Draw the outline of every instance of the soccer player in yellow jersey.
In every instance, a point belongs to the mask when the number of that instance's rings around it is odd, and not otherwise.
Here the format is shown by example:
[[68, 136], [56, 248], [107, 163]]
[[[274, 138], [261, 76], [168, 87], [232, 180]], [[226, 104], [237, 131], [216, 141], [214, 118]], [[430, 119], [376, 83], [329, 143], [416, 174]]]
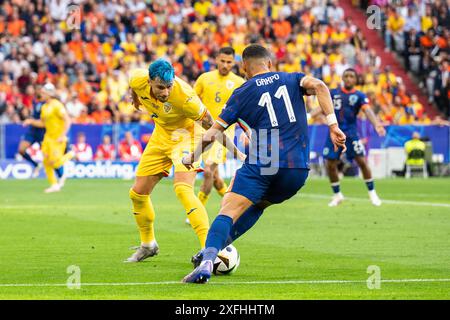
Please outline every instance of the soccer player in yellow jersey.
[[[235, 64], [235, 53], [233, 48], [229, 47], [224, 47], [219, 50], [216, 60], [217, 70], [204, 73], [200, 75], [195, 84], [194, 89], [211, 114], [215, 121], [218, 117], [227, 101], [235, 89], [241, 86], [246, 81], [231, 71]], [[223, 145], [216, 141], [210, 149], [204, 153], [204, 160], [205, 164], [204, 173], [204, 180], [200, 188], [200, 192], [198, 193], [198, 197], [205, 206], [208, 199], [213, 185], [218, 192], [223, 197], [227, 189], [227, 185], [220, 176], [218, 170], [218, 165], [225, 162], [227, 150]], [[234, 135], [234, 127], [227, 129], [226, 133], [229, 138], [233, 139]]]
[[[155, 128], [137, 167], [135, 182], [129, 192], [133, 207], [134, 216], [139, 229], [141, 243], [136, 252], [125, 262], [139, 262], [147, 258], [158, 254], [159, 248], [155, 238], [154, 225], [155, 213], [150, 196], [154, 187], [163, 177], [168, 175], [170, 170], [174, 165], [174, 179], [173, 183], [175, 194], [183, 206], [191, 224], [200, 242], [200, 247], [204, 247], [209, 226], [207, 213], [203, 205], [194, 193], [193, 187], [198, 169], [198, 163], [192, 169], [188, 169], [181, 163], [182, 157], [193, 150], [196, 135], [194, 131], [196, 121], [200, 121], [202, 128], [208, 128], [212, 126], [213, 120], [210, 114], [191, 87], [185, 82], [174, 75], [174, 68], [167, 60], [157, 59], [146, 69], [136, 69], [131, 72], [129, 82], [134, 106], [138, 109], [143, 106], [155, 121]], [[229, 139], [226, 143], [236, 156], [244, 157]]]
[[64, 184], [65, 177], [60, 173], [61, 178], [59, 183], [54, 171], [61, 171], [65, 162], [69, 160], [73, 157], [73, 152], [65, 153], [67, 142], [67, 133], [71, 124], [70, 118], [64, 106], [60, 101], [56, 99], [55, 85], [48, 83], [42, 87], [41, 92], [42, 98], [45, 102], [41, 110], [41, 119], [27, 119], [23, 125], [31, 125], [37, 127], [45, 128], [45, 133], [42, 145], [43, 161], [45, 171], [50, 184], [49, 188], [45, 189], [45, 193], [58, 192]]

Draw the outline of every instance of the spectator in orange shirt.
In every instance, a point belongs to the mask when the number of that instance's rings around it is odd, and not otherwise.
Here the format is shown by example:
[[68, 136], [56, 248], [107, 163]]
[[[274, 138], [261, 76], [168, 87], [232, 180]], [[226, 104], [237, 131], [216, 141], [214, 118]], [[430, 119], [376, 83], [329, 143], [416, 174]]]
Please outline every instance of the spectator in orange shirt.
[[7, 29], [10, 34], [14, 36], [18, 36], [22, 33], [22, 29], [25, 27], [25, 23], [24, 21], [20, 19], [19, 14], [17, 10], [14, 10], [12, 16], [11, 20], [7, 23]]
[[73, 52], [77, 61], [82, 61], [84, 53], [83, 52], [84, 47], [80, 32], [75, 32], [74, 31], [72, 40], [67, 44], [69, 49], [69, 50]]
[[398, 88], [397, 95], [401, 98], [401, 102], [403, 106], [407, 106], [410, 102], [410, 98], [407, 92], [406, 88], [404, 84], [400, 84]]
[[82, 110], [81, 108], [80, 114], [78, 117], [74, 119], [74, 123], [81, 124], [93, 124], [94, 122], [92, 118], [88, 113], [87, 108], [86, 106], [83, 106]]
[[85, 77], [83, 73], [78, 73], [78, 81], [72, 86], [72, 90], [76, 92], [78, 96], [78, 98], [83, 104], [87, 105], [91, 102], [92, 89], [90, 85], [85, 79]]
[[426, 33], [426, 34], [421, 37], [420, 38], [420, 43], [424, 48], [429, 49], [433, 46], [434, 41], [435, 33], [433, 29], [429, 29]]
[[280, 15], [280, 17], [273, 23], [273, 27], [274, 33], [277, 38], [283, 38], [283, 39], [287, 38], [290, 34], [292, 30], [291, 25], [285, 18]]
[[111, 124], [112, 122], [112, 115], [110, 111], [106, 110], [106, 106], [104, 102], [100, 101], [97, 99], [95, 99], [94, 106], [95, 110], [91, 113], [91, 116], [94, 122], [94, 123], [101, 124]]

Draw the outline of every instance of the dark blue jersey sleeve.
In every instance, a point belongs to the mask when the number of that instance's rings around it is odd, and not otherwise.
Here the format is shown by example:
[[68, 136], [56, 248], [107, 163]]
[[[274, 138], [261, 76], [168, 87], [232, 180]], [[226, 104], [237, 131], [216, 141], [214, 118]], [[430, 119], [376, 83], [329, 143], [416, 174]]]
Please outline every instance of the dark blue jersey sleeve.
[[364, 106], [364, 105], [368, 105], [369, 104], [369, 100], [365, 93], [361, 92], [359, 93], [360, 99], [360, 108]]
[[230, 97], [224, 107], [221, 113], [216, 121], [225, 128], [227, 128], [231, 125], [237, 122], [241, 112], [241, 108], [244, 102], [241, 95], [238, 93], [242, 90], [236, 89]]
[[[300, 72], [297, 72], [293, 73], [297, 80], [299, 84], [299, 86], [302, 80], [305, 76], [305, 74]], [[304, 90], [302, 86], [301, 85], [302, 89], [302, 94], [305, 94], [303, 90]]]

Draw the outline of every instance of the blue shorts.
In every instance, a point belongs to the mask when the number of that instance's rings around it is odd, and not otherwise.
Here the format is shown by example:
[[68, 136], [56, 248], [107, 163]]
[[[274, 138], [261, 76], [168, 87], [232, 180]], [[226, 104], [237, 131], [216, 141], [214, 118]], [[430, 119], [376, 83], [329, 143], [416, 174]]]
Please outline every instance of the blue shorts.
[[230, 191], [243, 196], [247, 198], [255, 204], [256, 204], [264, 200], [274, 204], [280, 203], [294, 196], [302, 187], [304, 185], [309, 173], [309, 169], [293, 168], [279, 168], [276, 174], [270, 175], [261, 175], [261, 168], [255, 165], [245, 164], [239, 169], [238, 169], [231, 183]]
[[[358, 136], [354, 136], [352, 137], [346, 137], [346, 148], [347, 146], [346, 155], [348, 160], [352, 161], [355, 157], [360, 156], [365, 157], [365, 147], [361, 142]], [[331, 160], [339, 160], [343, 149], [339, 148], [337, 152], [334, 151], [334, 145], [333, 145], [330, 137], [328, 135], [323, 152], [323, 158]]]
[[41, 143], [43, 140], [45, 134], [45, 130], [43, 129], [38, 129], [32, 128], [34, 129], [29, 129], [24, 135], [22, 140], [28, 141], [31, 145], [35, 143], [36, 142]]

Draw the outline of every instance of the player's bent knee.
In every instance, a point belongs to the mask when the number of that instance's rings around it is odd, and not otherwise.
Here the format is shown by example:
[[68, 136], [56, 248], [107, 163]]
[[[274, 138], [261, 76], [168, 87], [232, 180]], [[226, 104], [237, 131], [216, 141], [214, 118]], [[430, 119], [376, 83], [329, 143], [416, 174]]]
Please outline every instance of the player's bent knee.
[[190, 194], [190, 193], [194, 194], [194, 190], [192, 186], [186, 183], [179, 182], [174, 184], [174, 191], [177, 198], [181, 198], [184, 197], [185, 194]]
[[221, 214], [229, 216], [235, 221], [253, 204], [249, 199], [241, 195], [231, 192], [225, 194], [223, 199], [220, 212]]
[[149, 198], [149, 194], [141, 194], [137, 192], [132, 188], [130, 188], [129, 192], [129, 196], [132, 201], [135, 202], [146, 202]]
[[209, 168], [205, 168], [204, 172], [203, 173], [204, 179], [207, 180], [211, 180], [212, 182], [213, 177], [213, 173], [211, 169]]
[[330, 170], [335, 170], [337, 167], [337, 161], [335, 160], [328, 160], [326, 163], [327, 168]]
[[266, 200], [262, 200], [262, 201], [256, 204], [255, 204], [258, 208], [265, 209], [270, 206], [274, 204]]

